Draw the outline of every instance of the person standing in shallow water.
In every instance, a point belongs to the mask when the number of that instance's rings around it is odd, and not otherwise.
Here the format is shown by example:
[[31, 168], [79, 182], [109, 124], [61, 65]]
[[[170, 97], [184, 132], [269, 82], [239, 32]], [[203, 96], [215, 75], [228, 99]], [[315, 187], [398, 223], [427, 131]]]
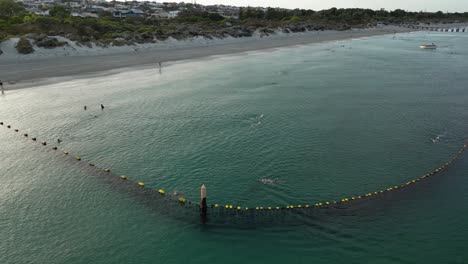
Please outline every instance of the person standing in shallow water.
[[87, 106], [84, 106], [84, 110], [87, 110]]
[[104, 105], [102, 104], [100, 104], [101, 108], [101, 110], [104, 110]]
[[2, 96], [4, 94], [4, 90], [3, 83], [0, 79], [0, 85]]

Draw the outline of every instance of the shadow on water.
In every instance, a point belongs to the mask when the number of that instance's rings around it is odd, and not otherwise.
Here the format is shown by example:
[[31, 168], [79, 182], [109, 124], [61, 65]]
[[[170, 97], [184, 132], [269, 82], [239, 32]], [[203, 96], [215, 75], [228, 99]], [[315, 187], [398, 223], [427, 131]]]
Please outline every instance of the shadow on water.
[[[236, 206], [216, 205], [209, 205], [207, 212], [207, 221], [205, 225], [201, 224], [202, 219], [198, 202], [186, 201], [178, 201], [179, 197], [163, 193], [158, 190], [139, 185], [139, 183], [124, 179], [107, 169], [97, 167], [92, 163], [83, 160], [49, 145], [44, 144], [37, 139], [33, 141], [31, 136], [25, 136], [11, 126], [5, 129], [13, 131], [24, 138], [74, 166], [78, 166], [90, 176], [96, 176], [102, 181], [103, 186], [107, 186], [139, 202], [156, 215], [166, 217], [171, 220], [194, 226], [198, 225], [207, 230], [215, 228], [240, 229], [248, 229], [311, 226], [320, 229], [328, 228], [322, 223], [338, 221], [343, 218], [378, 214], [397, 204], [413, 200], [434, 187], [437, 182], [448, 176], [451, 162], [459, 162], [466, 147], [466, 143], [446, 165], [413, 181], [414, 184], [408, 183], [389, 189], [350, 198], [341, 201], [308, 205], [294, 205], [282, 208], [274, 207], [240, 208]], [[1, 127], [7, 126], [0, 122]]]

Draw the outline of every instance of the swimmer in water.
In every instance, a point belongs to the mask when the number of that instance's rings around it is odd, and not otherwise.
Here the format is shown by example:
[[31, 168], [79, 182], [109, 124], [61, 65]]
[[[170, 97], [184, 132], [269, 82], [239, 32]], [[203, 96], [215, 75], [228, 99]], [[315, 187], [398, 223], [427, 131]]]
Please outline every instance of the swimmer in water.
[[174, 191], [173, 194], [174, 195], [176, 196], [180, 194], [180, 192], [176, 191]]
[[267, 184], [276, 184], [277, 182], [276, 180], [268, 178], [264, 178], [260, 180], [262, 183]]
[[434, 143], [436, 143], [440, 141], [440, 136], [437, 136], [435, 139], [431, 138], [431, 141]]
[[61, 139], [57, 139], [58, 144], [59, 144], [63, 141]]

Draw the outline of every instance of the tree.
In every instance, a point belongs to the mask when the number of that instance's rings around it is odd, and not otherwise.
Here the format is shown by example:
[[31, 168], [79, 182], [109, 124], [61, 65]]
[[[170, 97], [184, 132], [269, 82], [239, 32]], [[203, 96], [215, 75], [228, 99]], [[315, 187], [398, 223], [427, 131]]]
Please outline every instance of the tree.
[[72, 11], [68, 8], [62, 5], [55, 5], [50, 9], [49, 14], [49, 15], [55, 17], [62, 18], [62, 19], [70, 16], [71, 12]]
[[10, 17], [16, 15], [21, 12], [24, 11], [25, 11], [25, 9], [21, 4], [17, 3], [12, 0], [0, 0], [0, 17]]

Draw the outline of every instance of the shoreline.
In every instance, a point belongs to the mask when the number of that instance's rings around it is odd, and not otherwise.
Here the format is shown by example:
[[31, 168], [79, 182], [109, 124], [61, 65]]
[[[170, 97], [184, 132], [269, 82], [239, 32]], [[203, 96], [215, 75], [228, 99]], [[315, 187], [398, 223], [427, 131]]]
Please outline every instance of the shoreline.
[[144, 68], [153, 67], [158, 61], [162, 61], [166, 66], [178, 61], [199, 59], [222, 55], [233, 54], [255, 51], [264, 51], [277, 48], [292, 46], [369, 37], [399, 33], [408, 33], [416, 30], [393, 26], [384, 26], [384, 27], [359, 30], [337, 31], [315, 31], [303, 33], [294, 33], [273, 35], [268, 37], [256, 37], [233, 39], [223, 39], [201, 42], [183, 41], [174, 45], [149, 45], [119, 47], [115, 49], [109, 48], [108, 50], [88, 49], [86, 53], [69, 56], [61, 54], [54, 50], [47, 50], [41, 51], [49, 56], [38, 56], [34, 53], [30, 55], [20, 55], [0, 56], [0, 78], [3, 82], [6, 90], [11, 90], [32, 87], [49, 83], [56, 83], [67, 79], [106, 74], [116, 74], [130, 68]]

